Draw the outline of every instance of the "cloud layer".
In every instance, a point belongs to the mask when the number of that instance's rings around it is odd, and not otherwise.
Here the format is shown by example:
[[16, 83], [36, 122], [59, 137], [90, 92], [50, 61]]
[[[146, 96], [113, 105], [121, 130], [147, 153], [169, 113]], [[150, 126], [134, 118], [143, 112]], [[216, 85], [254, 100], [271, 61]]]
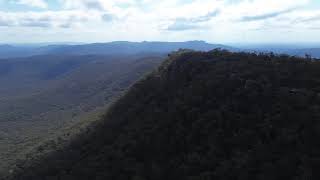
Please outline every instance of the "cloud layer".
[[46, 8], [48, 7], [47, 3], [43, 0], [11, 0], [12, 3], [15, 3], [23, 5], [35, 7], [42, 8]]
[[[293, 37], [297, 37], [297, 34], [308, 33], [304, 38], [312, 40], [311, 36], [319, 33], [320, 25], [320, 14], [317, 9], [309, 8], [316, 0], [246, 0], [164, 0], [160, 1], [148, 0], [54, 0], [50, 1], [44, 0], [10, 0], [10, 6], [24, 6], [24, 10], [0, 10], [0, 36], [9, 32], [34, 33], [38, 32], [39, 36], [59, 33], [61, 34], [51, 37], [63, 39], [67, 36], [83, 41], [94, 41], [127, 40], [169, 40], [174, 41], [181, 40], [200, 39], [218, 42], [226, 42], [282, 40], [289, 40]], [[8, 1], [0, 0], [0, 6], [8, 5]], [[49, 37], [45, 37], [42, 41], [48, 41]], [[30, 30], [36, 28], [35, 32]]]

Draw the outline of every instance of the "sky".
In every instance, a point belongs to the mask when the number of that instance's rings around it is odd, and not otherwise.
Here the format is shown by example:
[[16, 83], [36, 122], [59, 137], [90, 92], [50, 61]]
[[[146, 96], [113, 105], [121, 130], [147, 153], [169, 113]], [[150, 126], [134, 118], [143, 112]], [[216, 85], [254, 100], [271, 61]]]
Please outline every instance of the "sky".
[[82, 42], [86, 43], [97, 42], [124, 41], [177, 41], [202, 40], [213, 43], [320, 43], [320, 0], [0, 0], [0, 43], [32, 43], [55, 42]]

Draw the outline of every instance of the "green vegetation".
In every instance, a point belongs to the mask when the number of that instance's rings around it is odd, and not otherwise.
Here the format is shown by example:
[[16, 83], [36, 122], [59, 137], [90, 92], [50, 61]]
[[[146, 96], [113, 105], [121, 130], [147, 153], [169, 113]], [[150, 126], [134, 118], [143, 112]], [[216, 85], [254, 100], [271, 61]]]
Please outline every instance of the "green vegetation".
[[[1, 126], [0, 131], [0, 174], [7, 172], [15, 165], [17, 160], [28, 158], [36, 148], [49, 139], [55, 139], [62, 134], [73, 134], [73, 131], [79, 131], [77, 127], [81, 124], [93, 121], [94, 118], [83, 118], [91, 114], [96, 114], [96, 110], [106, 106], [119, 96], [130, 86], [142, 76], [151, 71], [163, 61], [163, 55], [152, 55], [121, 56], [99, 56], [95, 55], [81, 56], [53, 56], [49, 55], [26, 58], [9, 59], [0, 61], [0, 122]], [[71, 129], [68, 127], [75, 127]]]
[[194, 180], [220, 179], [235, 180], [257, 179], [261, 180], [304, 179], [319, 179], [320, 151], [320, 62], [283, 55], [265, 54], [233, 53], [226, 51], [215, 50], [208, 52], [197, 52], [185, 50], [171, 54], [169, 59], [156, 71], [133, 85], [128, 92], [109, 108], [105, 115], [85, 132], [80, 134], [61, 149], [35, 161], [22, 164], [12, 173], [12, 179], [30, 180], [57, 179], [70, 180], [74, 179], [151, 180], [175, 180], [179, 179]]

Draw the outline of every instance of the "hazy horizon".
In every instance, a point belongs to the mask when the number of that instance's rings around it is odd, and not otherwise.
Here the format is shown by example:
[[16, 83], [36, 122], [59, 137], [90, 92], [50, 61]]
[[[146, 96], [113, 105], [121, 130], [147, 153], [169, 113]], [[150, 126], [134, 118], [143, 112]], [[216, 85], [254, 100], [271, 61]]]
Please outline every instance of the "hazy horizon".
[[35, 42], [27, 43], [29, 42], [10, 43], [0, 42], [0, 45], [7, 45], [21, 47], [41, 47], [53, 45], [77, 45], [96, 44], [100, 44], [119, 42], [141, 43], [146, 42], [177, 43], [188, 42], [201, 41], [210, 44], [217, 44], [238, 48], [247, 49], [245, 48], [262, 49], [292, 49], [313, 48], [320, 48], [320, 41], [319, 43], [315, 42], [309, 42], [297, 43], [299, 42], [291, 43], [282, 43], [278, 42], [270, 43], [244, 43], [246, 42], [240, 43], [235, 42], [233, 43], [224, 43], [210, 42], [202, 40], [198, 40], [178, 41], [160, 41], [162, 40], [154, 41], [128, 41], [122, 40], [124, 41], [116, 41], [94, 42], [58, 42], [60, 41], [54, 42]]

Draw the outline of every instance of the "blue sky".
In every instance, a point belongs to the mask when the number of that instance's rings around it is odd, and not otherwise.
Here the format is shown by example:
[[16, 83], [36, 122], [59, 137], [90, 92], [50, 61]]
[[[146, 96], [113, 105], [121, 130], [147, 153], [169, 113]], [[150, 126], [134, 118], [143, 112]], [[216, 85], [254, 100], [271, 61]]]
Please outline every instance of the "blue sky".
[[311, 42], [320, 43], [320, 0], [314, 0], [37, 0], [0, 0], [0, 43], [26, 43], [49, 42], [104, 42], [124, 40], [133, 41], [174, 41], [203, 40], [214, 43], [306, 43]]

